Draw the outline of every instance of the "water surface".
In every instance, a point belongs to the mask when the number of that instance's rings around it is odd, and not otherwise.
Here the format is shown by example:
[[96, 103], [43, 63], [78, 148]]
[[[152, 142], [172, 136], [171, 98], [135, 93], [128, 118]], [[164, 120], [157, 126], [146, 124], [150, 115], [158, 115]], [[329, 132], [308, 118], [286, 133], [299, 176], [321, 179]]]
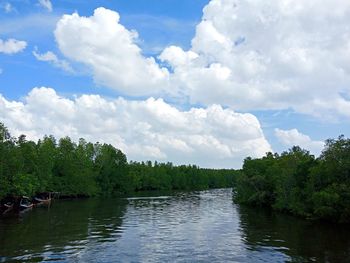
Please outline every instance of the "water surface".
[[104, 200], [92, 199], [65, 201], [55, 201], [50, 208], [39, 208], [15, 218], [0, 218], [0, 262], [43, 262], [47, 261], [54, 262], [350, 262], [350, 226], [312, 222], [260, 209], [255, 209], [237, 206], [232, 201], [232, 189], [220, 189], [207, 191], [167, 194], [167, 195], [126, 198]]

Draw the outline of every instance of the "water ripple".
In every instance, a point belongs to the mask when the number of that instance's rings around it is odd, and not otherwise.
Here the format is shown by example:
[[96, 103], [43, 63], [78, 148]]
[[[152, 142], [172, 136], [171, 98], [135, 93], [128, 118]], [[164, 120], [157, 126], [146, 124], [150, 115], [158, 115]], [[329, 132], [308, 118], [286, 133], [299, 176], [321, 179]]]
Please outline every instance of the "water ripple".
[[[219, 189], [207, 191], [174, 193], [170, 195], [135, 197], [123, 199], [98, 200], [94, 199], [56, 202], [49, 211], [41, 210], [34, 210], [21, 219], [0, 220], [0, 262], [157, 262], [318, 262], [345, 262], [350, 256], [350, 228], [343, 227], [339, 229], [333, 226], [311, 225], [301, 220], [276, 214], [263, 210], [239, 207], [232, 203], [232, 189]], [[326, 242], [331, 236], [333, 242]]]

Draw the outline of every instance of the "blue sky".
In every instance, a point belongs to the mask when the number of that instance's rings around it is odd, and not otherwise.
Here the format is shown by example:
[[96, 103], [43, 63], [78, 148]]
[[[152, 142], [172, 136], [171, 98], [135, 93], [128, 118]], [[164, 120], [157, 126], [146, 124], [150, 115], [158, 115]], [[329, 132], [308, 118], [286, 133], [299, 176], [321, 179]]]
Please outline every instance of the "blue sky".
[[[334, 138], [341, 134], [350, 135], [350, 53], [347, 26], [350, 21], [346, 13], [350, 8], [346, 1], [340, 0], [336, 9], [330, 0], [321, 7], [315, 0], [307, 4], [298, 0], [299, 5], [288, 6], [289, 2], [273, 0], [262, 3], [254, 3], [248, 0], [172, 0], [98, 1], [0, 0], [0, 118], [16, 136], [24, 132], [34, 140], [48, 133], [58, 137], [69, 135], [76, 139], [82, 136], [94, 141], [109, 142], [125, 151], [130, 159], [141, 160], [149, 159], [179, 163], [194, 163], [207, 167], [239, 167], [243, 158], [248, 155], [258, 157], [270, 150], [279, 152], [297, 144], [318, 155], [326, 138]], [[23, 43], [12, 43], [10, 38]]]
[[[58, 51], [53, 34], [57, 22], [63, 14], [70, 14], [76, 11], [83, 16], [90, 16], [96, 8], [101, 6], [118, 11], [121, 15], [121, 21], [127, 28], [137, 30], [141, 38], [144, 53], [148, 55], [156, 54], [153, 49], [160, 48], [173, 44], [189, 47], [196, 25], [201, 20], [202, 9], [208, 1], [197, 0], [193, 1], [163, 1], [159, 0], [145, 1], [140, 0], [136, 1], [55, 1], [53, 11], [49, 12], [36, 1], [0, 1], [2, 6], [10, 3], [14, 10], [7, 14], [3, 9], [0, 15], [1, 24], [0, 31], [1, 38], [15, 38], [22, 39], [28, 42], [28, 46], [24, 52], [13, 56], [1, 56], [0, 67], [6, 72], [1, 79], [2, 93], [11, 99], [18, 99], [36, 86], [49, 86], [54, 87], [59, 86], [60, 92], [69, 93], [99, 92], [106, 96], [117, 94], [108, 90], [97, 90], [91, 78], [85, 75], [72, 76], [53, 68], [48, 68], [46, 64], [38, 62], [32, 54], [32, 51], [36, 45], [40, 50], [51, 50]], [[35, 77], [40, 72], [46, 72]]]

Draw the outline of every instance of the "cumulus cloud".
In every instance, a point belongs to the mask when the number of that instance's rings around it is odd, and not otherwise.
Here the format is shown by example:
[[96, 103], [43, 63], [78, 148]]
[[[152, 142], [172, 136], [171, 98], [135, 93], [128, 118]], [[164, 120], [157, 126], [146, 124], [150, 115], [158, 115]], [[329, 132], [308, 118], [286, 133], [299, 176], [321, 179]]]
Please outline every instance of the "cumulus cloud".
[[300, 147], [310, 151], [311, 153], [315, 155], [319, 155], [321, 152], [324, 146], [324, 142], [320, 141], [313, 141], [310, 137], [306, 135], [301, 133], [296, 129], [287, 130], [275, 129], [275, 135], [280, 142], [284, 145], [288, 147], [296, 146], [300, 146]]
[[159, 66], [153, 57], [144, 57], [137, 43], [138, 39], [138, 35], [136, 31], [129, 30], [119, 23], [120, 18], [118, 13], [104, 8], [97, 8], [92, 17], [83, 17], [76, 13], [69, 15], [64, 15], [57, 24], [55, 32], [56, 40], [60, 49], [65, 56], [71, 59], [87, 65], [91, 68], [95, 81], [100, 84], [117, 89], [123, 93], [129, 95], [142, 95], [159, 94], [166, 87], [169, 73], [167, 69]]
[[71, 72], [72, 74], [73, 70], [71, 66], [66, 60], [62, 60], [57, 57], [53, 52], [49, 51], [46, 52], [41, 54], [37, 52], [37, 50], [36, 48], [33, 52], [33, 54], [37, 60], [51, 63], [55, 67], [63, 69], [64, 71]]
[[348, 28], [350, 21], [350, 2], [346, 0], [326, 0], [321, 3], [316, 0], [305, 1], [275, 0], [268, 1], [236, 0], [211, 0], [204, 10], [201, 22], [197, 25], [190, 49], [186, 50], [176, 46], [167, 47], [158, 57], [163, 63], [167, 63], [170, 71], [163, 67], [152, 57], [144, 57], [137, 44], [138, 37], [136, 32], [125, 28], [119, 21], [119, 13], [102, 8], [96, 9], [92, 17], [82, 17], [77, 14], [63, 16], [57, 25], [55, 35], [60, 49], [67, 57], [90, 66], [96, 82], [118, 90], [127, 95], [154, 95], [165, 94], [175, 96], [185, 96], [190, 103], [207, 105], [220, 104], [239, 110], [274, 110], [291, 108], [298, 112], [323, 118], [337, 115], [350, 116], [350, 102], [344, 94], [350, 94], [350, 34]]
[[10, 39], [3, 41], [5, 40], [0, 39], [0, 53], [9, 54], [13, 54], [18, 53], [22, 51], [26, 48], [27, 44], [25, 41], [21, 41], [14, 39]]
[[[172, 77], [176, 85], [183, 87], [193, 103], [218, 103], [245, 110], [292, 108], [299, 112], [321, 117], [334, 114], [350, 116], [350, 101], [342, 96], [342, 92], [349, 93], [350, 89], [350, 35], [348, 29], [350, 9], [350, 2], [343, 0], [328, 0], [321, 2], [314, 0], [306, 2], [302, 0], [293, 1], [285, 0], [262, 1], [240, 0], [213, 0], [204, 8], [203, 19], [197, 26], [191, 49], [185, 52], [178, 47], [169, 47], [159, 56], [162, 60], [168, 62], [176, 72]], [[177, 54], [183, 55], [192, 57], [179, 64]]]
[[33, 139], [37, 139], [46, 134], [51, 134], [60, 137], [68, 135], [75, 139], [83, 137], [90, 141], [97, 141], [110, 143], [126, 152], [129, 158], [133, 160], [148, 160], [172, 161], [178, 164], [185, 163], [197, 164], [203, 167], [240, 167], [243, 158], [248, 156], [259, 157], [272, 150], [265, 138], [258, 120], [254, 115], [238, 113], [214, 104], [206, 108], [193, 108], [187, 111], [181, 111], [159, 99], [150, 98], [143, 101], [129, 101], [122, 98], [111, 100], [103, 98], [98, 95], [84, 95], [71, 99], [60, 96], [52, 88], [35, 88], [21, 101], [10, 101], [0, 95], [0, 120], [8, 126], [14, 135], [26, 134]]
[[50, 0], [39, 0], [38, 3], [39, 5], [46, 9], [47, 9], [48, 12], [52, 12], [53, 10], [52, 4]]

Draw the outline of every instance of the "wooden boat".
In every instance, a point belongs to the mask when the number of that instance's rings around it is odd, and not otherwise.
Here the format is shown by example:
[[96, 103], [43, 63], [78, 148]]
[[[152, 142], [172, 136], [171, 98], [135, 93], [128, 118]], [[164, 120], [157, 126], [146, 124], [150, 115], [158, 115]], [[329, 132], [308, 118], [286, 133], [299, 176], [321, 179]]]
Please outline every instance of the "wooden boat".
[[24, 196], [23, 196], [20, 201], [20, 206], [19, 204], [20, 211], [26, 211], [32, 208], [33, 208], [34, 204], [32, 203], [28, 197]]
[[37, 197], [34, 198], [35, 204], [36, 205], [49, 205], [51, 202], [51, 198], [44, 199]]
[[34, 202], [36, 206], [45, 205], [50, 205], [52, 199], [51, 197], [51, 193], [47, 193], [49, 194], [44, 194], [34, 197]]
[[13, 210], [14, 206], [14, 203], [12, 202], [7, 202], [3, 204], [3, 206], [2, 213], [0, 214], [4, 215], [8, 213]]

